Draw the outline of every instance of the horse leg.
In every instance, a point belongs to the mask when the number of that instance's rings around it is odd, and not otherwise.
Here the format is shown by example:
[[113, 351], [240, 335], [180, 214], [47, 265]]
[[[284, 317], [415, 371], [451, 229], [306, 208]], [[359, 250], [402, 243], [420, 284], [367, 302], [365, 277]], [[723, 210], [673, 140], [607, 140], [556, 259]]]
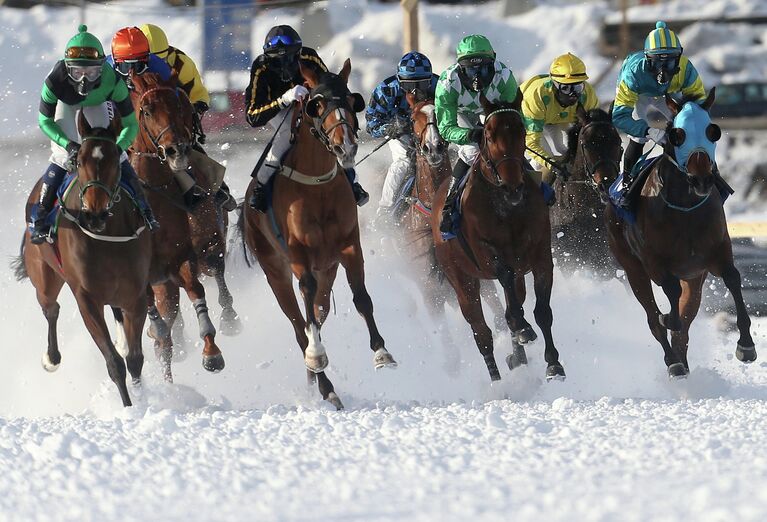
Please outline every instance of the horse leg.
[[498, 267], [497, 272], [498, 279], [504, 289], [507, 307], [505, 313], [505, 317], [507, 324], [511, 331], [514, 342], [521, 345], [531, 342], [538, 338], [531, 326], [524, 317], [524, 311], [522, 305], [526, 297], [526, 292], [524, 274], [516, 276], [510, 267]]
[[320, 327], [323, 325], [330, 311], [330, 300], [332, 288], [337, 274], [338, 264], [325, 271], [321, 271], [317, 273], [317, 290], [314, 303], [314, 313]]
[[88, 295], [82, 291], [77, 291], [75, 297], [85, 325], [105, 359], [109, 376], [118, 388], [124, 406], [132, 406], [126, 383], [126, 367], [124, 361], [117, 351], [112, 343], [106, 323], [104, 319], [103, 306], [98, 304]]
[[365, 320], [370, 336], [370, 346], [374, 353], [374, 365], [376, 369], [387, 368], [396, 368], [397, 363], [384, 346], [384, 340], [379, 332], [373, 316], [373, 304], [365, 285], [364, 262], [358, 236], [353, 244], [344, 249], [341, 254], [341, 263], [345, 269], [348, 283], [353, 295], [353, 301], [358, 312]]
[[554, 344], [551, 329], [553, 321], [553, 315], [550, 305], [550, 301], [553, 283], [553, 264], [548, 250], [544, 253], [545, 257], [543, 263], [538, 263], [533, 267], [534, 289], [536, 300], [534, 311], [535, 320], [542, 332], [545, 342], [544, 358], [547, 363], [546, 380], [565, 380], [565, 373], [563, 367], [559, 361], [559, 354]]
[[123, 325], [125, 329], [125, 336], [127, 343], [128, 353], [125, 358], [128, 371], [131, 375], [133, 384], [136, 385], [140, 384], [141, 376], [144, 360], [141, 338], [142, 332], [147, 316], [146, 302], [143, 296], [132, 306], [123, 311]]
[[690, 326], [698, 312], [701, 301], [702, 293], [702, 287], [706, 277], [706, 273], [696, 278], [681, 281], [682, 293], [679, 302], [679, 311], [681, 323], [681, 330], [671, 332], [671, 344], [673, 349], [679, 354], [686, 369], [689, 373], [689, 366], [687, 357], [689, 337], [689, 330]]
[[115, 339], [114, 344], [119, 354], [124, 358], [128, 355], [128, 345], [125, 333], [124, 324], [124, 316], [122, 310], [118, 307], [110, 306], [115, 322]]
[[168, 382], [173, 382], [171, 363], [173, 354], [173, 346], [172, 329], [179, 306], [179, 286], [174, 282], [169, 280], [150, 288], [151, 298], [147, 314], [150, 319], [150, 336], [155, 339], [155, 355], [160, 362], [164, 378]]
[[678, 278], [667, 272], [663, 277], [661, 281], [661, 286], [670, 303], [671, 307], [669, 314], [661, 314], [659, 318], [660, 323], [668, 330], [673, 331], [678, 331], [683, 327], [679, 315], [679, 302], [682, 291], [679, 278]]
[[222, 334], [228, 336], [232, 336], [240, 334], [242, 330], [242, 323], [237, 313], [233, 307], [233, 297], [227, 285], [225, 277], [225, 262], [224, 257], [217, 257], [214, 262], [210, 263], [210, 267], [213, 272], [218, 289], [219, 294], [218, 301], [222, 309], [222, 313], [219, 328]]
[[192, 261], [187, 261], [182, 264], [178, 274], [182, 285], [193, 305], [197, 316], [201, 338], [204, 342], [202, 365], [207, 371], [215, 373], [224, 369], [225, 363], [223, 356], [215, 341], [216, 331], [209, 316], [204, 288], [197, 277], [199, 272], [196, 263]]
[[57, 332], [57, 321], [59, 316], [60, 306], [56, 300], [64, 283], [63, 279], [45, 263], [41, 261], [39, 274], [33, 274], [30, 270], [30, 277], [36, 289], [37, 299], [48, 324], [47, 349], [42, 358], [42, 367], [49, 372], [57, 371], [61, 361], [61, 355], [58, 347]]
[[726, 286], [732, 295], [736, 306], [737, 321], [737, 325], [739, 332], [739, 339], [737, 343], [736, 356], [742, 363], [750, 363], [756, 360], [757, 356], [755, 345], [750, 332], [751, 323], [742, 294], [741, 281], [740, 273], [734, 265], [730, 248], [728, 259], [727, 258], [721, 270], [721, 276]]
[[504, 330], [507, 324], [505, 316], [505, 311], [492, 280], [484, 280], [480, 282], [480, 290], [482, 298], [489, 307], [493, 314], [494, 320], [494, 326], [497, 332], [500, 332]]

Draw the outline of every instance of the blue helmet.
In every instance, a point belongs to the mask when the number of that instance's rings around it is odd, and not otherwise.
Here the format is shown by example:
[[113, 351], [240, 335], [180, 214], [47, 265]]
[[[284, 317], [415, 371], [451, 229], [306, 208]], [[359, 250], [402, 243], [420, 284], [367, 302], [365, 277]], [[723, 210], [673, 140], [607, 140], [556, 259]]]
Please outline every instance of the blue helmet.
[[413, 80], [431, 78], [432, 74], [432, 68], [431, 63], [426, 56], [416, 51], [412, 51], [404, 55], [399, 62], [397, 73], [398, 80]]

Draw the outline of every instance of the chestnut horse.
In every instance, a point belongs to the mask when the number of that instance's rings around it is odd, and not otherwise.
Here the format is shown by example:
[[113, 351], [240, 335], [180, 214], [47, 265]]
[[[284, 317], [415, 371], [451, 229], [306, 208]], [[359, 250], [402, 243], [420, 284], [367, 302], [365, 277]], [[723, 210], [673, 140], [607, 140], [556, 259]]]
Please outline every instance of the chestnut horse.
[[[200, 337], [204, 340], [202, 367], [211, 372], [218, 372], [224, 368], [224, 359], [215, 341], [216, 331], [209, 316], [204, 288], [199, 280], [202, 262], [220, 266], [223, 274], [225, 236], [219, 222], [213, 197], [206, 198], [191, 217], [178, 202], [180, 189], [174, 179], [174, 171], [185, 170], [189, 164], [189, 153], [193, 139], [192, 106], [183, 91], [176, 88], [175, 77], [164, 83], [157, 74], [147, 73], [133, 77], [132, 101], [138, 117], [140, 130], [132, 148], [131, 161], [146, 191], [146, 195], [161, 226], [153, 235], [153, 250], [150, 278], [154, 300], [149, 309], [150, 334], [155, 340], [155, 347], [162, 364], [165, 378], [172, 382], [171, 361], [173, 343], [170, 332], [179, 310], [179, 288], [183, 287], [192, 302], [199, 322]], [[207, 180], [197, 180], [205, 188]]]
[[[354, 167], [357, 126], [355, 113], [364, 109], [365, 103], [360, 95], [350, 93], [347, 84], [352, 65], [347, 58], [339, 74], [325, 73], [318, 75], [308, 67], [300, 69], [311, 93], [302, 111], [295, 111], [294, 116], [297, 120], [294, 124], [295, 145], [287, 155], [282, 169], [274, 181], [272, 208], [274, 222], [281, 232], [284, 242], [277, 239], [270, 216], [260, 213], [245, 205], [241, 221], [244, 240], [261, 265], [282, 310], [291, 322], [311, 380], [316, 376], [321, 396], [340, 410], [343, 406], [324, 370], [328, 365], [328, 358], [320, 337], [320, 329], [330, 310], [330, 294], [339, 263], [345, 268], [356, 309], [364, 318], [368, 327], [375, 368], [394, 367], [396, 363], [385, 347], [373, 317], [373, 305], [364, 283], [364, 261], [360, 242], [357, 209], [350, 184], [342, 169]], [[302, 316], [291, 281], [291, 272], [297, 279], [304, 303], [306, 318]], [[245, 200], [249, 199], [255, 180], [248, 187]]]
[[596, 276], [603, 278], [615, 278], [615, 264], [608, 247], [607, 236], [603, 220], [604, 205], [608, 200], [608, 189], [618, 175], [622, 149], [620, 136], [612, 122], [610, 114], [600, 109], [586, 110], [579, 104], [576, 110], [577, 121], [568, 131], [568, 148], [564, 161], [569, 173], [568, 180], [557, 177], [553, 184], [557, 193], [557, 201], [551, 209], [551, 222], [553, 238], [553, 252], [560, 268], [567, 272], [582, 268], [591, 269]]
[[[611, 250], [625, 271], [633, 292], [645, 311], [650, 330], [664, 350], [664, 358], [670, 378], [685, 378], [689, 373], [688, 357], [689, 328], [699, 309], [703, 284], [708, 273], [722, 278], [735, 301], [739, 336], [735, 356], [744, 363], [755, 361], [757, 354], [750, 332], [750, 321], [742, 295], [740, 275], [733, 262], [732, 248], [720, 194], [714, 187], [714, 145], [721, 135], [719, 127], [711, 122], [708, 111], [715, 99], [715, 89], [711, 89], [707, 98], [702, 104], [687, 100], [679, 104], [667, 96], [666, 102], [674, 117], [667, 134], [669, 143], [665, 145], [663, 155], [646, 179], [636, 205], [636, 224], [628, 224], [619, 218], [613, 206], [608, 206], [605, 212]], [[651, 281], [661, 287], [671, 306], [669, 314], [661, 314], [653, 295]], [[684, 157], [677, 157], [676, 150], [690, 150], [686, 162]], [[671, 344], [666, 334], [671, 330]]]
[[522, 95], [520, 91], [512, 104], [492, 104], [482, 94], [480, 98], [485, 114], [485, 124], [479, 156], [473, 165], [461, 197], [462, 216], [457, 238], [444, 241], [439, 230], [439, 223], [448, 185], [444, 182], [435, 196], [435, 211], [432, 215], [432, 227], [437, 259], [456, 292], [464, 318], [471, 326], [475, 340], [493, 381], [501, 379], [494, 357], [492, 332], [485, 322], [480, 302], [479, 279], [498, 279], [504, 290], [507, 305], [506, 319], [513, 336], [513, 353], [506, 358], [510, 370], [527, 362], [523, 344], [535, 340], [536, 335], [524, 317], [523, 304], [525, 297], [524, 275], [532, 270], [536, 297], [535, 318], [545, 338], [546, 379], [564, 379], [565, 375], [551, 334], [552, 316], [550, 301], [553, 278], [549, 213], [539, 185], [525, 170], [525, 130], [520, 110]]
[[[140, 382], [143, 360], [141, 337], [147, 313], [146, 296], [151, 255], [150, 234], [145, 231], [144, 221], [130, 195], [119, 185], [121, 152], [116, 144], [120, 123], [114, 119], [108, 129], [91, 128], [83, 114], [78, 112], [78, 129], [82, 145], [78, 155], [77, 176], [63, 198], [56, 243], [36, 245], [29, 241], [29, 232], [25, 233], [21, 255], [14, 263], [17, 279], [29, 277], [36, 290], [38, 300], [48, 324], [48, 347], [41, 364], [49, 373], [57, 370], [61, 362], [57, 334], [57, 322], [60, 307], [57, 298], [65, 281], [73, 292], [86, 327], [106, 360], [108, 374], [118, 389], [124, 406], [131, 406], [131, 401], [126, 382], [126, 364], [135, 385]], [[104, 317], [104, 308], [108, 304], [121, 310], [128, 351], [125, 362], [112, 342]], [[27, 200], [26, 215], [28, 221], [31, 206], [39, 199], [40, 181]]]

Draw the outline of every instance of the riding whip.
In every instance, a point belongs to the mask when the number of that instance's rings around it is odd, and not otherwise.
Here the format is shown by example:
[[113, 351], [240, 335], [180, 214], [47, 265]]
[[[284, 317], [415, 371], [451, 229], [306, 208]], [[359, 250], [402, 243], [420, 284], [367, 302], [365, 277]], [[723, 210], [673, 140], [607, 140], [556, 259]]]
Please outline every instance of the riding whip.
[[565, 166], [558, 163], [542, 155], [529, 147], [525, 146], [526, 150], [527, 150], [540, 158], [551, 166], [556, 168], [558, 170], [563, 172], [568, 175], [562, 176], [566, 179], [570, 176]]
[[385, 145], [391, 140], [393, 139], [393, 136], [388, 136], [385, 140], [378, 145], [369, 153], [361, 159], [355, 164], [355, 167], [362, 163], [362, 162], [380, 149]]
[[[277, 127], [273, 135], [265, 147], [253, 170], [252, 169], [251, 176], [252, 178], [256, 178], [259, 171], [264, 162], [267, 155], [271, 149], [275, 138], [280, 129], [288, 117], [288, 116], [292, 114], [292, 110], [287, 110], [286, 113], [279, 125]], [[291, 109], [295, 103], [295, 100], [286, 108]]]

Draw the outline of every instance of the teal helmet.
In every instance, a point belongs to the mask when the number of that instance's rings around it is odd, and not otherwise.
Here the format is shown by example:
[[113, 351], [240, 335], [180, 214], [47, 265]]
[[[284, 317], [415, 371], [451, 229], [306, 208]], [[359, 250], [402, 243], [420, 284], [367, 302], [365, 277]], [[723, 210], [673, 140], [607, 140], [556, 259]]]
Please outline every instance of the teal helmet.
[[683, 49], [679, 40], [675, 33], [668, 29], [664, 21], [657, 21], [655, 29], [648, 34], [644, 45], [645, 61], [646, 67], [656, 80], [659, 85], [664, 85], [669, 83], [680, 70], [680, 59]]
[[102, 67], [105, 61], [104, 51], [101, 42], [92, 34], [87, 31], [87, 25], [80, 25], [77, 34], [68, 41], [65, 51], [64, 59], [70, 81], [76, 86], [78, 93], [84, 96], [100, 83]]

